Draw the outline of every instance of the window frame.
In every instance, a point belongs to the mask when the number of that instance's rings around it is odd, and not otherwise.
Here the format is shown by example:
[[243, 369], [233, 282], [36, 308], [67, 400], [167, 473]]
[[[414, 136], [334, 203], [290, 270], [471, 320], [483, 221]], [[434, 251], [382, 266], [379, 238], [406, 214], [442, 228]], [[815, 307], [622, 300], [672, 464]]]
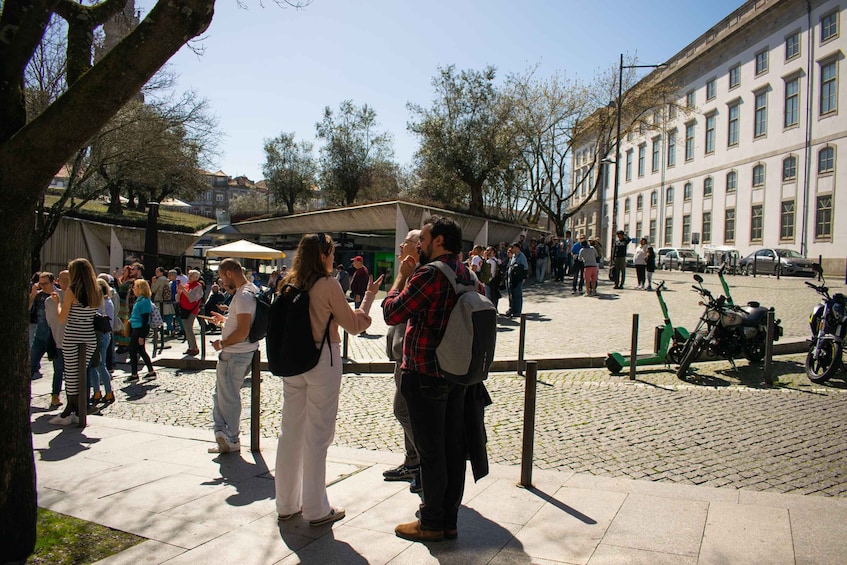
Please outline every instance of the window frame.
[[711, 78], [706, 82], [705, 87], [706, 97], [706, 101], [710, 101], [716, 98], [716, 78]]
[[763, 204], [755, 204], [751, 206], [750, 235], [750, 242], [761, 242], [763, 235]]
[[724, 241], [727, 243], [731, 243], [735, 241], [736, 221], [735, 208], [725, 208], [724, 231]]
[[683, 201], [691, 201], [693, 194], [693, 184], [689, 181], [684, 184], [683, 191]]
[[675, 166], [676, 136], [677, 132], [676, 128], [667, 133], [667, 145], [666, 166], [670, 168]]
[[[703, 197], [708, 198], [713, 195], [714, 187], [714, 180], [712, 176], [708, 176], [704, 178], [703, 185]], [[707, 182], [708, 184], [708, 190], [707, 187]]]
[[798, 161], [796, 156], [792, 154], [785, 157], [782, 162], [782, 181], [785, 182], [795, 181], [797, 178], [797, 163]]
[[735, 65], [728, 70], [728, 78], [729, 90], [735, 89], [740, 86], [740, 63]]
[[[780, 242], [793, 241], [795, 236], [795, 200], [792, 199], [781, 201], [780, 212]], [[786, 212], [786, 205], [790, 205], [790, 211]], [[790, 234], [786, 235], [787, 229], [790, 229]], [[788, 215], [790, 212], [790, 221], [787, 221]]]
[[650, 200], [651, 209], [656, 208], [658, 205], [658, 192], [655, 190], [651, 191]]
[[[835, 164], [835, 146], [827, 145], [818, 150], [818, 162], [817, 171], [818, 175], [829, 175], [834, 174]], [[828, 157], [824, 157], [825, 151], [828, 155]]]
[[639, 194], [636, 198], [636, 211], [641, 211], [643, 208], [643, 194]]
[[[753, 135], [754, 139], [762, 138], [767, 136], [767, 99], [768, 89], [763, 89], [754, 93], [754, 122]], [[765, 102], [760, 106], [760, 99]]]
[[663, 244], [664, 247], [669, 247], [673, 245], [673, 217], [667, 217], [665, 220], [665, 226]]
[[795, 31], [785, 37], [785, 61], [790, 61], [800, 56], [802, 47], [801, 44], [799, 31]]
[[652, 147], [651, 148], [651, 172], [658, 172], [661, 164], [661, 136], [657, 136], [651, 140]]
[[632, 180], [632, 159], [634, 150], [631, 148], [626, 152], [625, 163], [625, 179], [627, 182]]
[[645, 174], [646, 165], [645, 161], [646, 157], [646, 142], [638, 145], [638, 154], [637, 173], [639, 178], [642, 178]]
[[[839, 10], [837, 9], [821, 16], [820, 21], [820, 44], [822, 45], [831, 41], [839, 36], [840, 27], [839, 16]], [[826, 26], [825, 22], [828, 18], [832, 18], [832, 25]], [[834, 31], [826, 36], [825, 33], [828, 28], [832, 30], [834, 27]]]
[[[819, 106], [819, 116], [823, 117], [836, 114], [838, 110], [838, 60], [834, 58], [829, 58], [819, 63], [820, 81], [820, 88], [818, 100]], [[825, 69], [831, 67], [834, 69], [832, 77], [828, 79], [825, 78], [824, 73]], [[828, 102], [825, 107], [825, 100]]]
[[711, 217], [712, 213], [711, 211], [703, 211], [701, 221], [701, 239], [703, 243], [709, 243], [711, 240], [711, 233], [712, 221]]
[[712, 112], [705, 116], [705, 127], [704, 148], [704, 152], [707, 156], [715, 153], [715, 142], [716, 130], [717, 112]]
[[674, 200], [674, 188], [672, 185], [665, 188], [665, 205], [669, 205], [673, 204]]
[[693, 109], [696, 105], [696, 90], [692, 90], [686, 93], [686, 107], [689, 109]]
[[767, 73], [769, 69], [769, 50], [767, 47], [757, 52], [754, 56], [754, 62], [755, 76], [759, 76], [763, 75]]
[[740, 138], [740, 102], [736, 101], [729, 104], [727, 113], [728, 117], [727, 144], [728, 147], [733, 147], [738, 146]]
[[685, 145], [685, 161], [688, 162], [693, 160], [695, 155], [695, 144], [696, 126], [696, 122], [690, 122], [686, 124]]
[[[784, 91], [783, 128], [786, 129], [799, 126], [800, 118], [800, 75], [795, 76], [784, 79]], [[794, 93], [789, 93], [789, 89], [792, 84], [796, 89]], [[789, 108], [793, 117], [793, 121], [789, 121]]]
[[[737, 171], [733, 170], [729, 170], [726, 175], [726, 186], [725, 190], [727, 194], [737, 192], [738, 178]], [[730, 178], [733, 178], [732, 186], [730, 186]]]
[[[832, 238], [833, 212], [832, 204], [833, 198], [833, 194], [830, 193], [816, 196], [815, 221], [815, 241], [822, 240], [830, 241]], [[822, 201], [828, 203], [826, 207], [821, 206]]]
[[766, 169], [764, 163], [758, 163], [752, 167], [751, 184], [752, 188], [759, 188], [764, 187], [765, 183], [766, 173]]

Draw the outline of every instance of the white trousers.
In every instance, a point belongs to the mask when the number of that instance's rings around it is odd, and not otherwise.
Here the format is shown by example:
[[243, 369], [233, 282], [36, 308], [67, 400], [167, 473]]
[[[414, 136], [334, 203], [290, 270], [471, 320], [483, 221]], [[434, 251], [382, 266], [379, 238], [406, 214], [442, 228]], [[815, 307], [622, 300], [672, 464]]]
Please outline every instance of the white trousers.
[[301, 511], [304, 519], [311, 520], [322, 518], [331, 511], [326, 489], [326, 461], [327, 451], [334, 438], [342, 371], [339, 343], [333, 343], [324, 347], [319, 361], [315, 368], [303, 374], [283, 379], [283, 403], [281, 432], [279, 436], [275, 471], [276, 505], [278, 515], [285, 515]]

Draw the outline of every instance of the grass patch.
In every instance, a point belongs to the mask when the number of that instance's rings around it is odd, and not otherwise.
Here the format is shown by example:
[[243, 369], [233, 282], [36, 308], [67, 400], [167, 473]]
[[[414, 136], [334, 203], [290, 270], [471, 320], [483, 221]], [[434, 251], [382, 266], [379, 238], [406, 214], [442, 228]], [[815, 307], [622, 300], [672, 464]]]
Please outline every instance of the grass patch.
[[[119, 216], [107, 213], [108, 204], [97, 199], [86, 203], [79, 209], [68, 214], [68, 216], [117, 225], [123, 225], [139, 227], [145, 227], [147, 220], [147, 212], [123, 208], [123, 214]], [[193, 233], [215, 222], [211, 219], [203, 216], [166, 210], [159, 210], [159, 229]], [[45, 207], [49, 207], [58, 200], [59, 196], [47, 194], [45, 198]]]
[[146, 540], [144, 538], [41, 508], [38, 508], [37, 523], [37, 537], [35, 553], [27, 560], [27, 564], [71, 565], [92, 563], [124, 550]]

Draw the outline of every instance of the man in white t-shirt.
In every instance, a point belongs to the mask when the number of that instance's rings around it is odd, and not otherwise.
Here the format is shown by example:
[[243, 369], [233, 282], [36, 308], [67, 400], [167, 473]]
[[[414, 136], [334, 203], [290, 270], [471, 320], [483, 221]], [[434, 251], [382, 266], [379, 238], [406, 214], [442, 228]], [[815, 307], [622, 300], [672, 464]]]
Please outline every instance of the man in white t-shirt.
[[258, 290], [245, 276], [241, 265], [236, 259], [226, 258], [218, 266], [218, 274], [232, 295], [226, 317], [216, 311], [212, 313], [216, 323], [222, 326], [221, 339], [210, 342], [214, 349], [220, 352], [216, 370], [216, 387], [213, 396], [213, 416], [216, 445], [208, 450], [211, 453], [240, 452], [240, 437], [241, 402], [240, 389], [251, 366], [254, 352], [258, 349], [258, 342], [252, 344], [248, 338], [256, 308], [256, 297]]

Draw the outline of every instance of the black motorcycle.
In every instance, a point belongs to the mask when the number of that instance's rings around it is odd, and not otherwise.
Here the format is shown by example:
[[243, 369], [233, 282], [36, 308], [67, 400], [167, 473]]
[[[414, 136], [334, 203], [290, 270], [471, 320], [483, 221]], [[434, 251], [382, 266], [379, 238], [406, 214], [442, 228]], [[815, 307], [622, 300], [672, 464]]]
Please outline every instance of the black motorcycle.
[[[698, 285], [692, 285], [693, 289], [701, 295], [703, 299], [700, 303], [705, 309], [696, 327], [682, 347], [680, 356], [681, 360], [677, 372], [677, 377], [684, 380], [691, 364], [703, 351], [712, 356], [726, 358], [737, 371], [734, 358], [741, 355], [753, 363], [764, 359], [767, 331], [767, 316], [770, 309], [761, 306], [756, 302], [749, 302], [747, 306], [735, 306], [724, 296], [714, 297], [710, 291], [702, 286], [703, 278], [699, 275], [694, 275]], [[783, 331], [780, 325], [780, 320], [775, 320], [774, 339], [778, 340]]]
[[[842, 356], [843, 342], [847, 328], [847, 296], [838, 292], [831, 297], [824, 278], [820, 286], [807, 281], [806, 285], [812, 288], [822, 296], [821, 302], [815, 306], [810, 317], [810, 323], [812, 334], [810, 341], [810, 349], [806, 357], [805, 368], [806, 374], [813, 383], [823, 383], [830, 379], [842, 365]], [[814, 265], [814, 270], [822, 275], [820, 265]]]

